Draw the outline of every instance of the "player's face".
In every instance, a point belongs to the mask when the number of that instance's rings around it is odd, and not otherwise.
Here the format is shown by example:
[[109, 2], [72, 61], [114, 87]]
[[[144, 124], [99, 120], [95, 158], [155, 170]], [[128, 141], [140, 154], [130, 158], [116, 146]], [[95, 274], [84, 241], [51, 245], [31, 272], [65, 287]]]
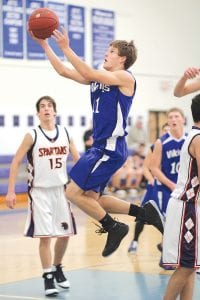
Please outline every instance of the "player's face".
[[38, 115], [39, 119], [45, 121], [45, 120], [49, 120], [54, 119], [56, 114], [54, 110], [53, 104], [49, 101], [44, 99], [42, 100], [41, 101], [39, 105], [39, 110]]
[[108, 70], [109, 71], [113, 71], [119, 69], [121, 65], [120, 63], [122, 59], [123, 58], [118, 55], [118, 49], [112, 46], [110, 46], [107, 51], [105, 55], [104, 63], [103, 65], [104, 69]]
[[175, 130], [182, 129], [184, 126], [185, 120], [183, 116], [182, 116], [180, 112], [176, 111], [172, 112], [171, 111], [168, 115], [168, 119], [167, 121], [170, 128], [170, 130]]

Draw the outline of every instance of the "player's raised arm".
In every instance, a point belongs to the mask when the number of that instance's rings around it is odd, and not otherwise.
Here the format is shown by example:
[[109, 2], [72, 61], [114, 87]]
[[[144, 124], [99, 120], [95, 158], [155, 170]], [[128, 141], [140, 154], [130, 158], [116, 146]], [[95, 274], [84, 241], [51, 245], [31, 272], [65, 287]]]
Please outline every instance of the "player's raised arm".
[[174, 89], [174, 96], [179, 97], [181, 97], [196, 91], [200, 90], [200, 77], [198, 77], [200, 74], [200, 69], [198, 68], [188, 68], [184, 73], [177, 83]]
[[31, 31], [29, 31], [29, 33], [33, 40], [35, 40], [43, 49], [46, 55], [53, 67], [59, 75], [63, 76], [64, 77], [75, 81], [84, 84], [88, 84], [91, 83], [87, 81], [77, 70], [68, 68], [58, 57], [52, 49], [48, 43], [47, 39], [40, 39], [35, 37]]
[[[125, 66], [126, 56], [120, 55], [116, 46], [111, 44], [105, 55], [104, 65], [103, 63], [104, 70], [98, 70], [94, 69], [88, 65], [82, 60], [78, 57], [70, 47], [68, 35], [66, 30], [62, 27], [62, 32], [58, 30], [54, 30], [54, 38], [62, 51], [67, 58], [78, 72], [88, 81], [95, 81], [110, 85], [116, 85], [120, 87], [130, 87], [130, 83], [132, 86], [132, 91], [133, 93], [134, 79], [129, 72], [125, 72], [126, 67]], [[135, 51], [135, 61], [136, 59], [136, 50], [133, 44], [132, 45], [133, 51]], [[133, 61], [129, 64], [132, 65]], [[116, 61], [119, 63], [116, 65]], [[120, 58], [118, 61], [116, 59]], [[128, 44], [125, 46], [128, 47]]]

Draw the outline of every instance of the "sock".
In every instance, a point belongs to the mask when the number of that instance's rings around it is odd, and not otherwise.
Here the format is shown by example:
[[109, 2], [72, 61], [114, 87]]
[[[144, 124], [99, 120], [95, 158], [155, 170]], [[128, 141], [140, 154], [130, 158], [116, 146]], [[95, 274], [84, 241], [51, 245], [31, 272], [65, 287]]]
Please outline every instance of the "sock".
[[130, 206], [129, 210], [128, 215], [137, 217], [137, 215], [141, 212], [142, 208], [134, 204], [130, 204]]
[[139, 237], [141, 233], [142, 232], [144, 227], [144, 223], [140, 221], [137, 221], [135, 225], [135, 226], [134, 241], [138, 242]]
[[52, 272], [55, 272], [56, 270], [56, 265], [52, 265]]
[[52, 268], [51, 267], [49, 268], [43, 269], [43, 272], [46, 273], [52, 272]]
[[108, 231], [110, 230], [108, 229], [111, 229], [116, 222], [110, 215], [106, 213], [106, 215], [100, 220], [99, 221], [102, 225], [105, 230]]

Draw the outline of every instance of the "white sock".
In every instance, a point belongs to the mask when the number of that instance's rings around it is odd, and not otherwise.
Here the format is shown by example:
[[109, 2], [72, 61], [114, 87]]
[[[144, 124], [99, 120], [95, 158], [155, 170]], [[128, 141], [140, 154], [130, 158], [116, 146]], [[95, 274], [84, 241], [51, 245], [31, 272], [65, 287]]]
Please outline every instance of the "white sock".
[[54, 265], [52, 265], [52, 270], [53, 272], [56, 271], [56, 266]]
[[43, 269], [43, 272], [46, 273], [52, 272], [52, 268], [51, 267], [49, 268]]

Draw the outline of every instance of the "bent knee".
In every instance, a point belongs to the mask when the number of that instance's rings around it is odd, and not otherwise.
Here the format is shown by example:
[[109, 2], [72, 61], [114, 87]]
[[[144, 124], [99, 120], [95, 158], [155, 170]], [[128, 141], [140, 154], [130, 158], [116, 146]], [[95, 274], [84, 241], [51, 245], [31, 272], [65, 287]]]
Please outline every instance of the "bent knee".
[[78, 186], [72, 183], [69, 183], [67, 186], [65, 193], [68, 200], [72, 201], [70, 202], [75, 202], [77, 198], [81, 195], [82, 191]]
[[68, 200], [73, 201], [74, 195], [74, 193], [72, 189], [68, 189], [68, 187], [65, 192], [66, 196]]

